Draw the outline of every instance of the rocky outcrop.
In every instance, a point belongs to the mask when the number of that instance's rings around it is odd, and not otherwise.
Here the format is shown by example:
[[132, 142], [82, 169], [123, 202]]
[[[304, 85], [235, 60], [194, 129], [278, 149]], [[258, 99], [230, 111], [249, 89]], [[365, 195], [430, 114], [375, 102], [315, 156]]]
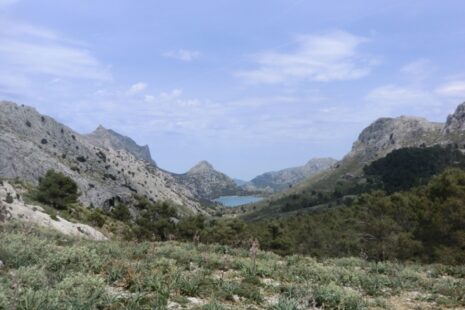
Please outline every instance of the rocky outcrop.
[[233, 179], [222, 173], [214, 169], [214, 168], [208, 161], [201, 161], [193, 167], [185, 174], [175, 175], [175, 177], [179, 182], [187, 187], [196, 195], [206, 200], [211, 200], [221, 196], [230, 195], [238, 195], [245, 194], [246, 191], [237, 186]]
[[401, 116], [396, 118], [380, 118], [363, 130], [354, 144], [351, 151], [344, 160], [351, 159], [357, 157], [361, 162], [366, 163], [385, 156], [392, 151], [399, 148], [426, 145], [431, 145], [438, 142], [441, 137], [441, 131], [444, 125], [441, 123], [430, 122], [422, 118]]
[[49, 214], [46, 213], [42, 207], [36, 205], [26, 204], [13, 186], [9, 183], [5, 181], [0, 181], [0, 223], [9, 222], [13, 220], [44, 227], [54, 229], [66, 235], [100, 241], [108, 240], [108, 238], [100, 232], [89, 225], [78, 223], [72, 223], [58, 216], [52, 219]]
[[465, 102], [457, 107], [454, 113], [448, 116], [446, 123], [442, 131], [442, 143], [445, 144], [454, 143], [463, 149], [465, 148]]
[[302, 181], [316, 174], [329, 168], [337, 162], [337, 160], [330, 158], [314, 158], [302, 166], [284, 169], [279, 171], [268, 172], [258, 176], [251, 180], [249, 184], [245, 185], [246, 186], [269, 191], [274, 192], [285, 190]]
[[94, 139], [79, 134], [71, 129], [49, 117], [39, 114], [35, 109], [24, 106], [19, 106], [10, 102], [0, 102], [0, 177], [11, 179], [18, 179], [34, 183], [50, 169], [59, 171], [72, 178], [78, 185], [81, 193], [80, 200], [85, 205], [92, 204], [97, 207], [111, 207], [117, 201], [131, 203], [134, 195], [144, 196], [153, 201], [162, 200], [168, 200], [180, 206], [181, 213], [196, 213], [201, 211], [200, 204], [197, 199], [187, 187], [179, 183], [171, 174], [159, 169], [151, 163], [137, 158], [133, 153], [125, 149], [116, 149], [110, 144], [103, 147], [96, 145]]
[[133, 155], [137, 159], [142, 160], [152, 164], [156, 166], [155, 162], [152, 158], [148, 145], [140, 146], [135, 141], [128, 137], [120, 134], [110, 129], [107, 129], [100, 125], [96, 130], [89, 134], [85, 136], [89, 142], [104, 149], [124, 150], [128, 152]]

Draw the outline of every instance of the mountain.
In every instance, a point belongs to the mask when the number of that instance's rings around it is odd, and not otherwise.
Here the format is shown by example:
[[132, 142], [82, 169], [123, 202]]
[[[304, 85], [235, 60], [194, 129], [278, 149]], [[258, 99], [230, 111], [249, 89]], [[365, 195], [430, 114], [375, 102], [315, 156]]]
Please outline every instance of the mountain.
[[100, 125], [96, 130], [85, 136], [89, 141], [95, 145], [104, 148], [118, 150], [125, 150], [133, 155], [137, 159], [145, 161], [152, 164], [156, 166], [155, 162], [152, 158], [148, 145], [140, 146], [135, 141], [128, 137], [120, 134], [110, 129], [107, 129]]
[[[144, 196], [153, 201], [162, 200], [170, 201], [179, 206], [180, 213], [194, 213], [203, 212], [197, 198], [187, 187], [180, 183], [170, 174], [158, 168], [147, 160], [148, 152], [143, 152], [144, 147], [137, 147], [134, 142], [101, 128], [89, 136], [81, 135], [50, 117], [38, 113], [35, 109], [10, 102], [0, 102], [0, 171], [0, 177], [10, 179], [17, 179], [34, 183], [50, 169], [59, 171], [72, 178], [77, 184], [81, 193], [80, 200], [84, 205], [105, 208], [111, 207], [119, 201], [131, 204], [135, 195]], [[129, 152], [124, 146], [128, 146]]]
[[[423, 118], [403, 116], [392, 118], [381, 118], [375, 121], [364, 129], [353, 144], [351, 151], [340, 161], [321, 173], [317, 174], [287, 191], [278, 195], [273, 196], [266, 200], [251, 207], [256, 210], [247, 216], [251, 219], [256, 219], [273, 215], [279, 215], [288, 210], [292, 211], [301, 208], [312, 209], [308, 206], [327, 205], [330, 201], [340, 199], [342, 195], [354, 195], [367, 187], [363, 168], [376, 160], [383, 158], [395, 150], [412, 147], [427, 147], [437, 145], [446, 145], [453, 144], [460, 149], [465, 149], [465, 103], [459, 105], [454, 113], [448, 116], [446, 123], [431, 122]], [[317, 198], [313, 193], [320, 194]]]
[[232, 195], [238, 195], [246, 193], [246, 191], [237, 186], [233, 179], [232, 179], [225, 174], [218, 171], [207, 161], [201, 161], [189, 170], [187, 173], [183, 174], [174, 175], [178, 182], [184, 185], [192, 191], [196, 195], [206, 200], [211, 200], [221, 196]]
[[337, 162], [337, 160], [330, 158], [314, 158], [302, 166], [284, 169], [279, 171], [269, 172], [263, 174], [256, 177], [250, 181], [250, 184], [256, 188], [271, 191], [283, 191], [304, 180], [320, 172], [329, 168]]

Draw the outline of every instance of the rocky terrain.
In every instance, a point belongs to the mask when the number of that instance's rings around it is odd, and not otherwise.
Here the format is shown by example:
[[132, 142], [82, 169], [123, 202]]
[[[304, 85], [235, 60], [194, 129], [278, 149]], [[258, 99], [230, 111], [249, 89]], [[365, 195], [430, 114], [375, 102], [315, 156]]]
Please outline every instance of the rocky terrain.
[[396, 118], [380, 118], [374, 122], [362, 131], [357, 140], [353, 145], [351, 152], [346, 156], [345, 161], [356, 156], [365, 162], [369, 162], [386, 155], [393, 150], [405, 147], [419, 146], [424, 145], [431, 145], [439, 142], [441, 138], [441, 133], [445, 124], [430, 122], [422, 118], [401, 116]]
[[[118, 142], [113, 133], [106, 132], [101, 128], [89, 136], [81, 135], [71, 129], [49, 117], [39, 114], [35, 109], [25, 106], [20, 106], [10, 102], [0, 102], [0, 109], [0, 177], [8, 179], [18, 179], [34, 183], [50, 169], [59, 171], [72, 178], [78, 185], [81, 193], [80, 200], [85, 205], [105, 208], [113, 206], [118, 201], [130, 203], [135, 195], [146, 196], [150, 201], [168, 200], [179, 206], [180, 213], [194, 213], [203, 212], [196, 196], [187, 187], [180, 183], [170, 174], [158, 168], [151, 162], [140, 158], [148, 155], [144, 147], [136, 147], [134, 143], [126, 139], [124, 144]], [[129, 151], [123, 147], [128, 146]]]
[[407, 147], [414, 147], [429, 146], [443, 143], [447, 140], [443, 133], [445, 125], [444, 123], [430, 122], [426, 119], [415, 117], [400, 116], [396, 118], [381, 118], [372, 123], [361, 132], [358, 138], [353, 144], [351, 151], [340, 161], [322, 174], [311, 179], [299, 189], [307, 187], [313, 187], [317, 189], [327, 189], [327, 185], [334, 186], [338, 180], [349, 180], [361, 174], [364, 166], [376, 160], [385, 156], [394, 150]]
[[0, 225], [13, 221], [19, 221], [25, 223], [30, 226], [36, 225], [42, 227], [55, 230], [63, 234], [76, 237], [99, 241], [109, 240], [103, 234], [94, 228], [88, 225], [80, 223], [73, 223], [59, 216], [52, 217], [40, 206], [26, 203], [23, 199], [20, 191], [12, 185], [5, 181], [0, 181]]
[[85, 136], [89, 141], [97, 146], [104, 148], [118, 150], [126, 151], [133, 155], [137, 159], [150, 163], [156, 166], [155, 162], [152, 158], [148, 145], [140, 146], [135, 141], [128, 137], [122, 135], [110, 129], [107, 129], [100, 125], [96, 130]]
[[278, 212], [280, 200], [287, 196], [312, 191], [330, 192], [335, 190], [337, 185], [341, 186], [353, 184], [362, 184], [366, 181], [363, 177], [363, 168], [372, 162], [385, 156], [394, 150], [409, 147], [424, 147], [438, 145], [454, 144], [463, 150], [465, 146], [465, 103], [461, 103], [453, 114], [449, 115], [445, 123], [431, 122], [423, 118], [403, 116], [392, 118], [381, 118], [375, 121], [364, 129], [353, 144], [351, 151], [341, 160], [322, 172], [313, 176], [302, 182], [288, 191], [273, 196], [255, 206], [249, 207], [258, 209], [258, 213], [262, 216]]
[[197, 196], [207, 200], [211, 200], [221, 196], [246, 194], [248, 192], [236, 185], [235, 181], [226, 175], [214, 169], [214, 168], [208, 161], [201, 161], [184, 174], [175, 175], [173, 174], [177, 181], [188, 188]]
[[308, 161], [304, 166], [294, 167], [272, 172], [268, 172], [258, 176], [253, 179], [248, 183], [242, 186], [264, 190], [272, 192], [283, 191], [304, 180], [312, 176], [329, 168], [337, 162], [335, 159], [329, 158], [315, 158]]

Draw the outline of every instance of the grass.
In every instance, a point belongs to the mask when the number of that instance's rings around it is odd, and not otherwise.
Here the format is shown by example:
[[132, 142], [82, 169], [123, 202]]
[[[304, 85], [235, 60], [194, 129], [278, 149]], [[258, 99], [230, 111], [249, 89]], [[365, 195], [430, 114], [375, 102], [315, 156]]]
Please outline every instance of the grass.
[[139, 243], [119, 241], [98, 242], [79, 240], [42, 229], [27, 229], [18, 223], [0, 226], [0, 259], [6, 264], [0, 271], [0, 309], [177, 309], [229, 309], [271, 309], [275, 310], [320, 309], [433, 309], [465, 307], [465, 266], [403, 264], [392, 262], [368, 262], [359, 258], [330, 259], [319, 261], [309, 257], [297, 256], [281, 257], [272, 253], [258, 251], [256, 259], [256, 271], [251, 273], [252, 263], [248, 249], [236, 249], [218, 245], [209, 245], [173, 242], [157, 243]]

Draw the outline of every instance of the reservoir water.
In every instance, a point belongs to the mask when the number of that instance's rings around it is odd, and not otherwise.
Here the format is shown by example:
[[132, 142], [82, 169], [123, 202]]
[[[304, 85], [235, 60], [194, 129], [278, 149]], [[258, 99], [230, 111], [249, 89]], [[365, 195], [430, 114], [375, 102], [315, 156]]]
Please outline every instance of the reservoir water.
[[252, 195], [248, 196], [222, 196], [215, 199], [213, 200], [227, 207], [236, 207], [253, 203], [260, 201], [264, 198], [263, 197], [255, 196]]

